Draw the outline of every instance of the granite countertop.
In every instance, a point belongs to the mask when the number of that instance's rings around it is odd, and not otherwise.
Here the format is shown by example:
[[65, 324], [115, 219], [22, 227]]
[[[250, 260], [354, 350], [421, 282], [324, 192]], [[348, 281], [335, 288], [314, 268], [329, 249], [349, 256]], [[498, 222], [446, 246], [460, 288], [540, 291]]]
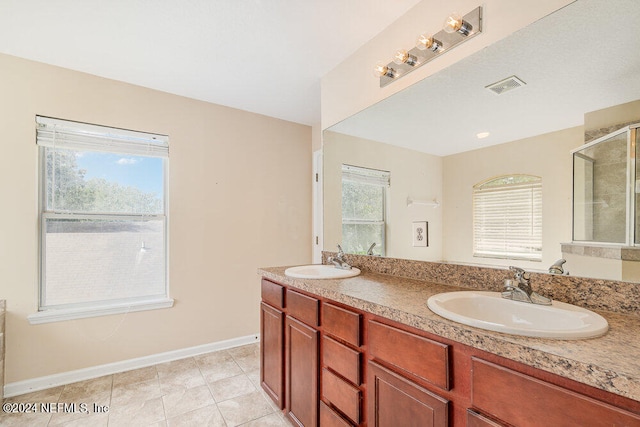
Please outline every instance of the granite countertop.
[[432, 283], [432, 282], [363, 271], [361, 275], [352, 278], [333, 280], [294, 279], [284, 275], [285, 267], [258, 268], [258, 274], [298, 289], [339, 302], [357, 309], [387, 318], [473, 347], [601, 389], [636, 400], [640, 402], [640, 356], [640, 316], [594, 310], [606, 318], [609, 324], [609, 331], [602, 337], [583, 340], [557, 340], [516, 336], [476, 328], [451, 321], [436, 315], [426, 306], [427, 299], [434, 294], [470, 289]]

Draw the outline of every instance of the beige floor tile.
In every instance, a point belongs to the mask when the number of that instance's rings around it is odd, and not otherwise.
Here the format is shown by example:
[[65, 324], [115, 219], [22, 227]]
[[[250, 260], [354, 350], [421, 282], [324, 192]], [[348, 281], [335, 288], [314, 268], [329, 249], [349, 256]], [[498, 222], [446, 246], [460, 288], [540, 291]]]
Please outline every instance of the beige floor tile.
[[228, 426], [237, 426], [250, 421], [255, 420], [269, 414], [273, 413], [273, 410], [264, 398], [260, 392], [255, 392], [218, 403], [218, 407], [224, 418]]
[[59, 386], [43, 390], [24, 394], [17, 396], [11, 397], [4, 400], [7, 402], [28, 402], [43, 403], [58, 402], [61, 394], [65, 387], [66, 386]]
[[205, 427], [225, 427], [227, 426], [217, 406], [214, 404], [181, 415], [174, 418], [170, 418], [167, 422], [168, 427], [190, 427], [194, 426]]
[[194, 358], [190, 357], [189, 358], [181, 359], [169, 362], [156, 365], [157, 372], [159, 377], [168, 376], [174, 375], [180, 373], [188, 372], [198, 368]]
[[259, 386], [257, 388], [264, 398], [272, 408], [274, 412], [279, 412], [282, 410], [278, 406], [271, 398], [263, 388]]
[[112, 384], [112, 375], [106, 376], [79, 382], [66, 385], [60, 396], [59, 401], [62, 402], [85, 402], [92, 401], [92, 398], [97, 395], [102, 395], [106, 392], [111, 392]]
[[4, 413], [0, 413], [0, 425], [4, 427], [22, 427], [26, 426], [33, 427], [46, 427], [51, 419], [51, 414], [35, 413]]
[[89, 415], [66, 422], [62, 425], [65, 427], [107, 427], [109, 414], [105, 413], [100, 414], [93, 414]]
[[245, 373], [247, 376], [256, 387], [257, 388], [259, 388], [261, 383], [260, 374], [260, 369], [256, 369]]
[[[88, 397], [84, 397], [76, 395], [70, 400], [64, 400], [61, 398], [57, 405], [66, 404], [68, 409], [73, 409], [68, 411], [64, 406], [58, 406], [59, 412], [53, 413], [49, 425], [52, 426], [63, 426], [71, 422], [75, 422], [80, 419], [91, 418], [96, 415], [94, 412], [94, 405], [106, 406], [110, 406], [111, 392], [110, 390], [99, 393], [94, 392]], [[71, 404], [75, 404], [75, 408], [70, 405]]]
[[172, 374], [160, 377], [159, 382], [162, 395], [174, 393], [200, 386], [206, 385], [205, 379], [199, 369], [196, 368], [183, 371], [177, 371]]
[[217, 351], [200, 355], [193, 357], [197, 365], [201, 368], [205, 368], [207, 367], [229, 362], [233, 360], [233, 358], [230, 353], [226, 350], [220, 350], [222, 351]]
[[111, 406], [121, 405], [134, 402], [135, 401], [143, 401], [162, 396], [159, 380], [157, 378], [149, 381], [114, 386], [111, 397]]
[[158, 397], [151, 400], [134, 402], [126, 405], [120, 405], [112, 408], [109, 413], [109, 427], [130, 426], [144, 426], [156, 423], [163, 422], [165, 418], [164, 408], [162, 398]]
[[256, 388], [246, 375], [240, 375], [219, 380], [208, 384], [215, 401], [219, 402], [250, 393], [255, 392]]
[[248, 372], [260, 368], [260, 348], [258, 344], [250, 344], [250, 345], [238, 347], [226, 350], [231, 354], [233, 358], [243, 371]]
[[243, 374], [243, 371], [237, 363], [232, 359], [217, 364], [213, 364], [205, 367], [201, 367], [200, 369], [204, 378], [207, 383], [211, 383], [222, 379], [231, 377]]
[[164, 405], [166, 417], [168, 419], [173, 418], [177, 416], [215, 403], [209, 389], [206, 385], [183, 390], [165, 395], [162, 398]]
[[275, 413], [253, 420], [241, 425], [241, 427], [291, 427], [292, 424], [279, 415]]
[[157, 370], [155, 366], [150, 366], [148, 367], [142, 368], [124, 372], [118, 373], [113, 375], [113, 387], [143, 382], [146, 382], [158, 378]]

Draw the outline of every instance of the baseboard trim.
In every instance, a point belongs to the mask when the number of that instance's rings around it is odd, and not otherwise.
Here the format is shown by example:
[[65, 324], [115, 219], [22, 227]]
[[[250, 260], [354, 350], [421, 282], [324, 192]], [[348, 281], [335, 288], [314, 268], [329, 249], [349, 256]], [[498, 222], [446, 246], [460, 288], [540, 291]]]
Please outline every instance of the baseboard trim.
[[226, 349], [259, 342], [260, 338], [259, 334], [255, 334], [222, 341], [141, 357], [97, 366], [15, 382], [4, 385], [4, 397], [10, 397], [85, 380], [96, 378], [102, 376], [140, 368], [193, 356], [214, 351]]

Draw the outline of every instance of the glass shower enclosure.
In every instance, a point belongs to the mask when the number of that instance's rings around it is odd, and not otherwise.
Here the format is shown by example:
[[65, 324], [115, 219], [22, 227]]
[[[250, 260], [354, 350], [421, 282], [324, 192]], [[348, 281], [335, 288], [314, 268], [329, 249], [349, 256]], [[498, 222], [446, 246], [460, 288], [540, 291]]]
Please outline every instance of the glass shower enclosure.
[[584, 145], [573, 151], [573, 243], [588, 243], [609, 244], [619, 246], [629, 246], [640, 245], [640, 162], [636, 162], [640, 148], [640, 124], [635, 124], [618, 130]]

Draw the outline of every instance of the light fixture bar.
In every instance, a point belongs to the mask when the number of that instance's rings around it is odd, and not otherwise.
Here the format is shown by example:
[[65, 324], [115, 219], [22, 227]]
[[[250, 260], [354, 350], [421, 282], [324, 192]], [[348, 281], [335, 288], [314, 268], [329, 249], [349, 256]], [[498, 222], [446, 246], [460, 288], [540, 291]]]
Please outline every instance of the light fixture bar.
[[466, 36], [463, 32], [456, 31], [452, 33], [446, 32], [444, 29], [432, 35], [435, 40], [442, 44], [442, 47], [434, 50], [430, 48], [422, 50], [415, 47], [407, 51], [408, 56], [416, 58], [415, 62], [411, 61], [397, 63], [392, 61], [385, 66], [394, 73], [383, 74], [379, 73], [380, 87], [384, 87], [396, 80], [411, 72], [460, 44], [482, 32], [482, 7], [480, 6], [462, 17], [463, 21], [471, 28]]

